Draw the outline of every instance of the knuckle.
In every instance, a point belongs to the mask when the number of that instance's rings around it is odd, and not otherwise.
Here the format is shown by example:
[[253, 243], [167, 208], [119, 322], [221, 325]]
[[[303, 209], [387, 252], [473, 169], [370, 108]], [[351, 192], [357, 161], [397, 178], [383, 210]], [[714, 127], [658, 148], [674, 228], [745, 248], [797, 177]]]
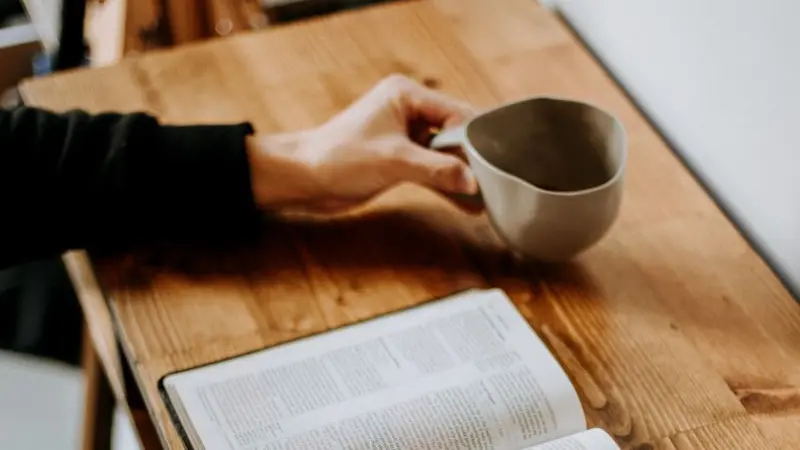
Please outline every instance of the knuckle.
[[463, 185], [464, 177], [465, 165], [459, 160], [455, 159], [447, 170], [446, 175], [444, 175], [444, 183], [452, 189], [456, 189]]
[[459, 170], [459, 161], [455, 158], [447, 157], [429, 166], [429, 172], [431, 177], [437, 180], [444, 181], [448, 181], [458, 176]]

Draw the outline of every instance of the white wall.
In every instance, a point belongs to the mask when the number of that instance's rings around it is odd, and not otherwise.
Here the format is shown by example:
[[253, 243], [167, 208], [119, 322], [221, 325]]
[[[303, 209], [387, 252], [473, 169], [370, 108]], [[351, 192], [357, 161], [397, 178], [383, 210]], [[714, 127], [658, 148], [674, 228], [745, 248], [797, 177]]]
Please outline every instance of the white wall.
[[789, 280], [797, 293], [800, 282], [800, 0], [541, 0], [559, 10], [664, 133], [680, 154], [698, 171], [701, 178], [764, 250], [765, 254]]
[[0, 448], [5, 449], [33, 450], [38, 449], [63, 449], [67, 450], [79, 448], [80, 419], [82, 412], [82, 378], [79, 369], [61, 364], [0, 350]]
[[[43, 449], [76, 450], [81, 448], [84, 379], [79, 368], [40, 358], [0, 350], [0, 450], [39, 450]], [[129, 418], [119, 408], [115, 411], [112, 450], [139, 450], [140, 447]]]

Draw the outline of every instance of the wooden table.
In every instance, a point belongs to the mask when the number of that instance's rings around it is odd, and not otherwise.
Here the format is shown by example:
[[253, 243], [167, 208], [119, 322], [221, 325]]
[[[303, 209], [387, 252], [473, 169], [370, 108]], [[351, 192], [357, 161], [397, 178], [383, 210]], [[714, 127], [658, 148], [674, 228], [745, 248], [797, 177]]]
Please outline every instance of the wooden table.
[[[630, 135], [630, 170], [622, 215], [608, 238], [569, 265], [556, 267], [514, 265], [504, 254], [484, 217], [468, 217], [421, 188], [402, 186], [379, 199], [358, 217], [327, 221], [290, 218], [269, 225], [259, 243], [220, 251], [161, 247], [126, 255], [107, 256], [72, 253], [65, 258], [80, 292], [95, 347], [118, 398], [134, 404], [139, 388], [161, 442], [173, 449], [181, 446], [157, 392], [156, 381], [164, 374], [383, 313], [472, 286], [502, 286], [548, 344], [577, 385], [591, 424], [607, 428], [626, 449], [800, 449], [800, 306], [606, 74], [558, 20], [531, 0], [503, 0], [501, 8], [486, 0], [435, 0], [386, 5], [128, 60], [114, 67], [72, 73], [25, 83], [22, 90], [28, 103], [61, 110], [77, 106], [91, 110], [148, 110], [169, 123], [206, 123], [252, 120], [260, 131], [297, 129], [321, 123], [390, 72], [402, 72], [483, 107], [537, 93], [588, 99], [620, 115]], [[146, 435], [149, 422], [140, 413], [136, 421]], [[125, 366], [130, 366], [134, 383], [124, 384]], [[125, 357], [119, 358], [116, 337]]]

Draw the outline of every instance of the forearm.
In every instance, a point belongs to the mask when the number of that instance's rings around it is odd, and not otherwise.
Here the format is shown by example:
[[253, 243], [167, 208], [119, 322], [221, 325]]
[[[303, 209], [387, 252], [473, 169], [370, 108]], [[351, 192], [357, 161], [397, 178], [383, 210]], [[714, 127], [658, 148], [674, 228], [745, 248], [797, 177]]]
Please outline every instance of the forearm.
[[0, 112], [0, 205], [2, 209], [2, 225], [0, 229], [0, 267], [29, 259], [55, 255], [70, 248], [81, 248], [111, 243], [124, 244], [160, 236], [186, 236], [231, 232], [243, 223], [255, 219], [256, 210], [251, 185], [250, 170], [245, 139], [252, 131], [249, 125], [177, 127], [162, 126], [153, 117], [143, 114], [113, 114], [91, 115], [78, 111], [59, 115], [37, 109], [25, 108]]

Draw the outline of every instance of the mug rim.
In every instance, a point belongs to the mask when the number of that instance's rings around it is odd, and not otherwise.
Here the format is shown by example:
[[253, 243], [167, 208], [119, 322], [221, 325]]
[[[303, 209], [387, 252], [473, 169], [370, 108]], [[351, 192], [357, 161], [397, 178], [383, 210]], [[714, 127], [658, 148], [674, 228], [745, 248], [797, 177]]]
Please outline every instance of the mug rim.
[[[572, 197], [590, 194], [605, 189], [610, 186], [617, 183], [624, 173], [627, 166], [628, 154], [628, 136], [626, 130], [618, 116], [592, 103], [567, 97], [547, 95], [529, 97], [504, 103], [480, 113], [472, 117], [461, 125], [463, 132], [462, 145], [468, 148], [471, 154], [493, 171], [500, 175], [514, 179], [543, 193], [555, 196]], [[473, 145], [468, 134], [468, 128], [473, 124], [475, 120], [497, 110], [518, 104], [530, 102], [537, 100], [552, 100], [577, 104], [587, 106], [603, 113], [612, 119], [621, 132], [622, 142], [622, 154], [617, 168], [612, 176], [602, 184], [579, 190], [567, 191], [558, 191], [542, 188], [517, 176], [500, 169], [485, 159]]]

